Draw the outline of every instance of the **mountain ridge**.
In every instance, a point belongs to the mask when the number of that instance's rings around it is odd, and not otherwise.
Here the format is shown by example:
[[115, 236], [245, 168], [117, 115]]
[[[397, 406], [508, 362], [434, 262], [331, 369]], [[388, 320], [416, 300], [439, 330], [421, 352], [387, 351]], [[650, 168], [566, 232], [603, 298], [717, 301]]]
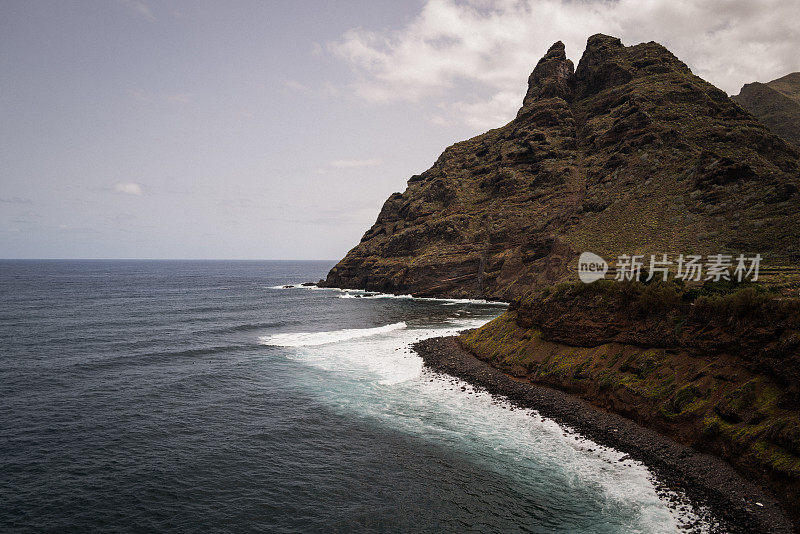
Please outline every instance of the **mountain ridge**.
[[576, 68], [565, 55], [563, 42], [556, 42], [534, 68], [519, 113], [510, 123], [447, 148], [429, 170], [410, 178], [405, 192], [390, 195], [374, 224], [355, 247], [331, 271], [320, 285], [432, 296], [469, 297], [510, 300], [536, 289], [572, 278], [571, 266], [583, 250], [613, 258], [620, 254], [677, 253], [761, 253], [769, 265], [795, 264], [800, 257], [800, 229], [792, 216], [800, 211], [800, 155], [797, 148], [773, 133], [714, 86], [700, 78], [662, 45], [652, 42], [625, 47], [618, 38], [600, 34], [591, 36]]
[[783, 137], [795, 145], [800, 147], [800, 72], [794, 72], [766, 83], [755, 82], [744, 85], [739, 94], [731, 97], [736, 102], [766, 125], [775, 133]]

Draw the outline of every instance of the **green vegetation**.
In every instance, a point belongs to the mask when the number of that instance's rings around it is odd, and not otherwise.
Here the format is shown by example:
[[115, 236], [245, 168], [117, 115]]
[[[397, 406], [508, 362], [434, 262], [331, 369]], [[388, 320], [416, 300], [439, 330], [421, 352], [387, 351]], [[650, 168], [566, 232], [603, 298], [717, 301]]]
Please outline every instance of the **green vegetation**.
[[523, 330], [517, 326], [512, 315], [506, 313], [479, 329], [469, 332], [461, 338], [469, 346], [477, 349], [484, 359], [496, 361], [503, 361], [509, 364], [516, 364], [525, 365], [530, 363], [526, 353], [531, 341], [539, 339], [540, 333], [537, 329]]
[[751, 457], [761, 464], [785, 475], [795, 477], [800, 476], [800, 422], [797, 411], [780, 408], [778, 402], [780, 397], [779, 390], [773, 386], [764, 384], [761, 379], [753, 379], [727, 393], [715, 407], [714, 411], [702, 420], [702, 431], [707, 436], [720, 439], [742, 453]]
[[[462, 343], [479, 357], [519, 377], [522, 369], [531, 381], [580, 392], [594, 402], [623, 408], [626, 414], [635, 413], [642, 421], [661, 430], [681, 429], [679, 433], [692, 444], [706, 442], [725, 452], [732, 461], [758, 466], [783, 476], [800, 477], [800, 411], [796, 401], [788, 400], [786, 387], [779, 384], [780, 376], [763, 371], [729, 354], [719, 355], [685, 350], [680, 347], [658, 348], [611, 342], [587, 346], [573, 346], [551, 340], [553, 327], [572, 328], [584, 305], [616, 307], [631, 316], [633, 330], [668, 317], [668, 326], [691, 336], [708, 335], [709, 324], [737, 325], [731, 332], [757, 336], [758, 325], [772, 325], [773, 319], [796, 325], [800, 312], [799, 300], [783, 298], [776, 292], [749, 284], [708, 283], [691, 287], [674, 281], [651, 283], [601, 281], [593, 284], [560, 284], [523, 299], [518, 306], [483, 327], [461, 336]], [[772, 358], [797, 358], [800, 353], [800, 330], [788, 328], [773, 342]], [[531, 324], [531, 310], [567, 310], [571, 314], [565, 323], [549, 322], [545, 314], [546, 330], [538, 326], [520, 327], [518, 323]], [[595, 317], [589, 317], [587, 327], [604, 331]]]
[[782, 297], [779, 288], [752, 283], [739, 283], [731, 281], [706, 282], [689, 286], [681, 280], [671, 279], [665, 282], [659, 280], [648, 284], [640, 282], [603, 280], [590, 284], [577, 282], [563, 283], [547, 288], [540, 292], [527, 295], [522, 301], [522, 306], [531, 306], [550, 300], [564, 301], [578, 298], [589, 299], [600, 299], [621, 305], [642, 317], [672, 317], [676, 333], [680, 333], [690, 312], [704, 319], [723, 318], [743, 318], [767, 314], [786, 315], [800, 313], [800, 299]]
[[749, 282], [740, 282], [723, 280], [717, 281], [706, 281], [700, 284], [688, 285], [682, 280], [671, 277], [666, 281], [656, 280], [652, 282], [601, 280], [591, 284], [579, 282], [565, 282], [546, 288], [539, 293], [530, 293], [523, 302], [529, 304], [548, 298], [569, 298], [581, 296], [599, 296], [619, 299], [636, 306], [642, 310], [652, 310], [663, 311], [679, 308], [684, 304], [694, 302], [701, 298], [716, 300], [720, 302], [733, 298], [739, 299], [743, 294], [751, 298], [759, 298], [761, 302], [778, 297], [778, 292], [772, 287]]

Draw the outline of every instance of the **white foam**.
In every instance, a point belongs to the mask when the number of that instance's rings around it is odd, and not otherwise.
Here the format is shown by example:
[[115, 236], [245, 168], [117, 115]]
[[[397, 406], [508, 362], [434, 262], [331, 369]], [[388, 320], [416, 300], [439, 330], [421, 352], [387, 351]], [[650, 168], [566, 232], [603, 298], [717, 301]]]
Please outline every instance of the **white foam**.
[[509, 305], [506, 302], [490, 301], [483, 299], [435, 299], [431, 298], [426, 300], [441, 301], [447, 305], [470, 304], [478, 305], [491, 306], [507, 307]]
[[304, 285], [301, 283], [288, 283], [280, 285], [272, 286], [266, 286], [265, 289], [274, 289], [279, 290], [296, 289], [319, 290], [344, 291], [338, 288], [325, 288], [319, 287], [315, 284], [309, 285]]
[[279, 290], [292, 289], [321, 290], [338, 292], [342, 293], [338, 298], [349, 299], [357, 298], [370, 299], [389, 299], [410, 300], [438, 302], [448, 305], [469, 304], [490, 306], [507, 307], [508, 303], [481, 299], [465, 299], [445, 298], [423, 297], [415, 297], [410, 294], [394, 294], [377, 292], [358, 289], [350, 289], [319, 287], [316, 285], [304, 285], [295, 283], [272, 286], [266, 288]]
[[365, 293], [361, 293], [345, 292], [337, 298], [348, 299], [374, 299], [379, 295], [370, 295]]
[[398, 330], [405, 329], [407, 326], [405, 322], [400, 322], [379, 327], [363, 329], [343, 329], [334, 331], [320, 332], [311, 332], [285, 333], [259, 337], [259, 342], [264, 345], [288, 347], [295, 347], [316, 346], [351, 340], [359, 338], [379, 335]]
[[[414, 328], [403, 323], [368, 329], [270, 336], [271, 343], [292, 347], [285, 357], [320, 370], [323, 374], [307, 373], [307, 390], [333, 409], [350, 416], [367, 417], [386, 427], [397, 429], [433, 443], [469, 454], [470, 460], [498, 473], [498, 477], [512, 479], [532, 494], [543, 491], [539, 484], [553, 484], [568, 493], [597, 496], [612, 516], [624, 518], [625, 524], [619, 526], [626, 532], [653, 533], [680, 533], [682, 525], [694, 523], [699, 517], [690, 509], [671, 510], [655, 489], [651, 473], [643, 464], [624, 458], [624, 453], [594, 443], [531, 410], [516, 409], [508, 402], [477, 390], [465, 382], [426, 371], [420, 357], [410, 349], [410, 344], [420, 339], [454, 334], [461, 330], [480, 326], [495, 317], [501, 310], [483, 310], [479, 317], [465, 318], [452, 317], [445, 323]], [[699, 530], [713, 530], [699, 523]]]
[[409, 294], [400, 294], [372, 293], [361, 290], [357, 292], [353, 290], [342, 290], [345, 291], [339, 298], [348, 299], [388, 299], [409, 300], [435, 302], [441, 303], [445, 305], [454, 305], [465, 304], [507, 307], [508, 303], [493, 301], [488, 301], [484, 299], [457, 299], [424, 297], [415, 297]]

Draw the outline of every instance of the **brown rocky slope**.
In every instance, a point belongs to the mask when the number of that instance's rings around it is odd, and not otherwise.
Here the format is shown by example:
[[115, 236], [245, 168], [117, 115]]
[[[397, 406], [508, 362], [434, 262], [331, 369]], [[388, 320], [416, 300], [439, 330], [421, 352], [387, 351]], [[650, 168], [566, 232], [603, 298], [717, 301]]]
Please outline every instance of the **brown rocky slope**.
[[437, 296], [481, 297], [508, 300], [571, 277], [569, 268], [581, 251], [590, 250], [605, 257], [643, 253], [761, 253], [770, 265], [796, 264], [800, 257], [800, 195], [800, 156], [796, 148], [771, 132], [718, 89], [691, 73], [687, 66], [655, 41], [626, 47], [616, 38], [598, 34], [591, 37], [576, 70], [559, 42], [553, 45], [531, 74], [523, 104], [516, 118], [502, 127], [449, 147], [428, 170], [411, 178], [405, 192], [393, 194], [384, 205], [377, 220], [354, 249], [332, 269], [322, 285]]

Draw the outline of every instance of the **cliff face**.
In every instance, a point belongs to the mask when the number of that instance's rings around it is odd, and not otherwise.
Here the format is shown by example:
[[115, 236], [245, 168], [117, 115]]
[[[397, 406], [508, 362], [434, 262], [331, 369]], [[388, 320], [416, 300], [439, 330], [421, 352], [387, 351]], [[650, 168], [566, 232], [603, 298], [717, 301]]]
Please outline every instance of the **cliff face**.
[[719, 90], [691, 73], [688, 67], [659, 44], [652, 42], [626, 47], [613, 37], [593, 35], [576, 69], [565, 55], [563, 43], [555, 43], [530, 74], [528, 89], [516, 118], [505, 126], [447, 148], [429, 170], [410, 178], [406, 192], [393, 194], [384, 205], [377, 220], [354, 249], [332, 269], [323, 285], [435, 296], [483, 297], [507, 300], [571, 277], [569, 269], [582, 251], [589, 250], [606, 257], [638, 253], [762, 253], [766, 263], [781, 265], [800, 260], [800, 229], [796, 217], [800, 210], [800, 156], [795, 148], [754, 119]]
[[462, 344], [481, 359], [520, 379], [557, 388], [579, 395], [594, 404], [663, 433], [680, 442], [724, 458], [749, 478], [770, 487], [800, 525], [800, 382], [800, 301], [778, 299], [748, 288], [731, 294], [694, 298], [690, 291], [671, 283], [650, 285], [609, 282], [556, 287], [514, 304], [507, 313], [484, 327], [461, 336]]
[[800, 71], [766, 83], [753, 82], [742, 87], [740, 94], [731, 98], [766, 125], [770, 130], [791, 142], [796, 146], [800, 146]]

